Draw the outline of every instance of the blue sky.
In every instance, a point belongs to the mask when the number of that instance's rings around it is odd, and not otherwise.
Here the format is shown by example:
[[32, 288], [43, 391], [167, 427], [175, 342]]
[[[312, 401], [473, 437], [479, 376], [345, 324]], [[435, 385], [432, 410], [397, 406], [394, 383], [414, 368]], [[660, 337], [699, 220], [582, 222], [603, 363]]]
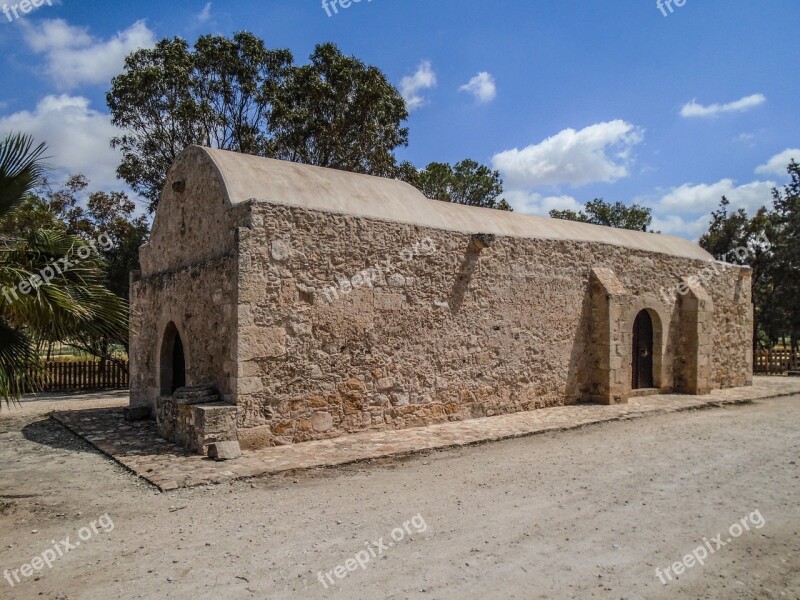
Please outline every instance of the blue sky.
[[291, 48], [297, 62], [305, 62], [317, 42], [334, 41], [344, 51], [380, 68], [402, 91], [413, 108], [408, 122], [411, 143], [398, 154], [421, 168], [430, 161], [456, 161], [469, 157], [499, 169], [505, 180], [506, 196], [518, 212], [545, 215], [550, 208], [574, 208], [596, 197], [653, 207], [656, 229], [697, 239], [723, 194], [750, 211], [770, 201], [770, 188], [786, 182], [785, 167], [791, 156], [800, 161], [800, 119], [797, 114], [800, 8], [797, 0], [703, 2], [691, 0], [658, 8], [655, 0], [515, 0], [488, 2], [468, 0], [363, 0], [348, 7], [323, 8], [320, 0], [292, 0], [91, 2], [78, 0], [36, 0], [43, 4], [24, 16], [17, 0], [0, 0], [10, 16], [0, 15], [0, 132], [24, 130], [49, 143], [53, 164], [89, 175], [98, 188], [124, 188], [113, 176], [118, 157], [107, 145], [112, 134], [104, 99], [111, 77], [120, 71], [124, 54], [164, 37], [181, 36], [193, 42], [202, 33], [226, 34], [245, 29], [262, 37], [270, 47]]

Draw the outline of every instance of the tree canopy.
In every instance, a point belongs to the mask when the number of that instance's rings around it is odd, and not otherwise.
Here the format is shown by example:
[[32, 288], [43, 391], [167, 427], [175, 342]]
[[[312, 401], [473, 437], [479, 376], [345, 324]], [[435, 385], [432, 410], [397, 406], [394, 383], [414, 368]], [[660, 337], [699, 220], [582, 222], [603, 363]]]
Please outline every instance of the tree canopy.
[[771, 289], [773, 293], [769, 299], [771, 306], [766, 306], [768, 332], [773, 339], [780, 333], [791, 338], [793, 347], [800, 345], [800, 281], [800, 165], [793, 160], [786, 168], [791, 180], [783, 189], [773, 189], [773, 212], [771, 220], [771, 238], [774, 254]]
[[446, 163], [432, 162], [419, 172], [406, 162], [401, 168], [401, 178], [421, 190], [428, 198], [443, 201], [473, 206], [511, 211], [510, 205], [502, 197], [503, 185], [499, 172], [470, 159], [465, 159], [454, 165]]
[[628, 206], [616, 201], [613, 205], [605, 202], [601, 197], [586, 203], [583, 211], [563, 210], [551, 210], [549, 214], [551, 218], [576, 221], [617, 228], [641, 231], [646, 231], [652, 221], [652, 212], [650, 208], [635, 204]]
[[407, 106], [400, 93], [380, 70], [344, 53], [333, 43], [318, 44], [306, 65], [295, 65], [291, 51], [268, 49], [261, 39], [242, 31], [229, 39], [223, 36], [202, 35], [192, 46], [180, 38], [160, 40], [153, 49], [139, 49], [127, 57], [123, 73], [114, 78], [107, 99], [113, 123], [126, 132], [113, 138], [112, 146], [121, 150], [123, 157], [116, 174], [149, 202], [149, 211], [155, 211], [168, 169], [182, 149], [194, 144], [407, 181], [434, 199], [483, 207], [512, 210], [502, 198], [502, 182], [498, 172], [469, 159], [453, 165], [433, 162], [420, 171], [408, 162], [399, 163], [394, 152], [408, 143]]
[[310, 64], [291, 68], [282, 85], [276, 87], [269, 128], [272, 139], [266, 155], [296, 162], [392, 178], [398, 173], [394, 149], [407, 145], [408, 129], [400, 125], [409, 117], [403, 98], [380, 70], [353, 57], [345, 56], [332, 42], [317, 46], [310, 58]]
[[291, 51], [267, 49], [262, 39], [242, 31], [229, 39], [223, 36], [202, 35], [192, 47], [181, 38], [163, 39], [152, 49], [139, 49], [126, 58], [124, 72], [113, 79], [107, 100], [113, 123], [126, 132], [112, 139], [112, 146], [121, 150], [123, 157], [116, 174], [150, 202], [150, 210], [155, 210], [169, 166], [183, 149], [193, 144], [383, 176], [397, 175], [394, 149], [407, 143], [408, 130], [400, 125], [408, 116], [403, 99], [381, 71], [343, 53], [332, 43], [317, 46], [308, 65], [294, 66]]

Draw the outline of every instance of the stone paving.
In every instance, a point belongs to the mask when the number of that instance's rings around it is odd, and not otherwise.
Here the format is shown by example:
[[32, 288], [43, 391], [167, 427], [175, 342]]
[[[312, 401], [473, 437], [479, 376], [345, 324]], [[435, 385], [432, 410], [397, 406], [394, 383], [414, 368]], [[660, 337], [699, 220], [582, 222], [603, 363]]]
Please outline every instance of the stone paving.
[[188, 452], [158, 437], [154, 421], [126, 423], [121, 408], [97, 408], [53, 413], [54, 418], [119, 463], [164, 491], [289, 471], [341, 465], [359, 461], [526, 436], [548, 431], [572, 429], [590, 424], [714, 406], [722, 406], [791, 395], [800, 393], [800, 378], [756, 377], [752, 387], [716, 391], [705, 396], [663, 395], [632, 398], [629, 404], [609, 406], [588, 404], [540, 409], [532, 411], [401, 430], [359, 433], [331, 439], [263, 449], [244, 453], [240, 458], [219, 462]]

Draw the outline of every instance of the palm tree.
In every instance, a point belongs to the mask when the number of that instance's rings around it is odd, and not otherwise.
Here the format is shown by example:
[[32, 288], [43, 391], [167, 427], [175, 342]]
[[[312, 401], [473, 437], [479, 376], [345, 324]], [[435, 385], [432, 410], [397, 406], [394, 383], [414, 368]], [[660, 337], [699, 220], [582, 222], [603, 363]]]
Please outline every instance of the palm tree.
[[[117, 342], [125, 342], [128, 332], [128, 307], [126, 302], [104, 287], [102, 262], [93, 248], [80, 238], [55, 229], [39, 229], [10, 235], [0, 233], [0, 398], [8, 405], [26, 392], [36, 390], [40, 383], [42, 363], [38, 350], [43, 343], [102, 337]], [[10, 134], [0, 141], [0, 224], [11, 215], [41, 181], [45, 170], [44, 161], [45, 144], [35, 146], [31, 137], [20, 134]]]

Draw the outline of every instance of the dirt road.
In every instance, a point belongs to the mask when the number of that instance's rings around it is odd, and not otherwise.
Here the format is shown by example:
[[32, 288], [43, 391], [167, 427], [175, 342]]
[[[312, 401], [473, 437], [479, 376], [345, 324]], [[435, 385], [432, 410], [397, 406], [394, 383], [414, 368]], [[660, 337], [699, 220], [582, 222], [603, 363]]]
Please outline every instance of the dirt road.
[[[276, 598], [525, 598], [717, 598], [800, 599], [800, 396], [736, 407], [678, 413], [394, 460], [160, 494], [29, 406], [17, 416], [0, 415], [0, 544], [0, 598], [102, 599], [129, 598], [223, 599]], [[657, 567], [671, 577], [666, 585], [656, 576]]]

